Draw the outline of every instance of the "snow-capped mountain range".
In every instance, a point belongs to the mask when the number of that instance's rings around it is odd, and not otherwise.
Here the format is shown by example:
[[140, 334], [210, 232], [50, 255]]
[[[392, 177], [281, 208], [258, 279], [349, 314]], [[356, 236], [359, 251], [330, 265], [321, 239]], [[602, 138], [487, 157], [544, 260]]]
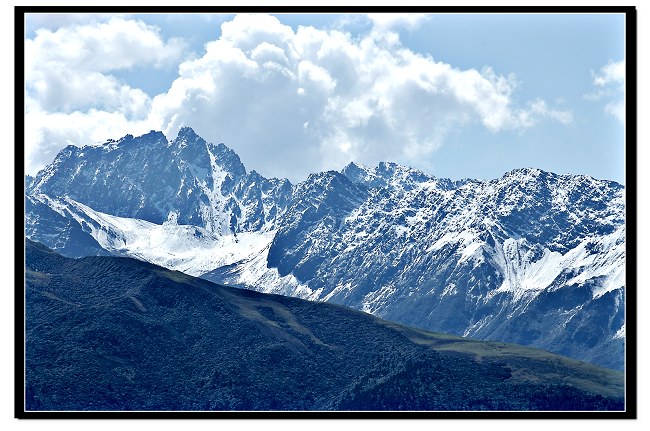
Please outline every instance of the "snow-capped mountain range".
[[261, 291], [341, 304], [396, 321], [432, 330], [489, 340], [508, 341], [533, 346], [616, 369], [624, 368], [625, 316], [625, 190], [622, 185], [585, 176], [559, 175], [535, 169], [516, 169], [492, 181], [442, 179], [389, 162], [373, 167], [350, 164], [342, 170], [311, 174], [307, 180], [295, 185], [284, 179], [266, 179], [255, 171], [247, 172], [236, 153], [224, 145], [208, 143], [186, 127], [170, 142], [161, 132], [126, 137], [97, 146], [66, 147], [48, 167], [26, 181], [25, 216], [26, 236], [70, 257], [105, 254], [130, 256], [217, 282]]

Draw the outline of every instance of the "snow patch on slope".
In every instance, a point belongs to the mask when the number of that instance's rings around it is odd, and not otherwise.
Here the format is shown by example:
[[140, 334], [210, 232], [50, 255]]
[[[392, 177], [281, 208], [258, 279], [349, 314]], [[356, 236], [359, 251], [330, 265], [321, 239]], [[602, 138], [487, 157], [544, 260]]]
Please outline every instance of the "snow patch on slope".
[[218, 267], [229, 265], [245, 260], [267, 249], [272, 240], [274, 232], [244, 232], [237, 235], [228, 235], [220, 236], [200, 227], [177, 224], [175, 214], [171, 214], [167, 221], [160, 225], [143, 220], [109, 215], [95, 210], [70, 198], [55, 200], [39, 194], [38, 199], [61, 212], [68, 212], [81, 226], [87, 230], [100, 245], [108, 251], [137, 258], [168, 268], [180, 271], [193, 276], [199, 276]]
[[254, 287], [256, 291], [264, 293], [277, 294], [288, 296], [293, 296], [310, 300], [318, 300], [322, 291], [322, 288], [316, 291], [310, 289], [307, 285], [302, 283], [292, 274], [281, 276], [276, 268], [267, 268], [267, 261], [268, 253], [274, 232], [267, 232], [268, 242], [261, 250], [257, 250], [239, 261], [221, 277], [221, 284], [246, 286], [247, 288]]
[[535, 259], [536, 254], [530, 244], [524, 239], [506, 239], [501, 246], [495, 247], [494, 258], [503, 276], [503, 282], [500, 287], [489, 294], [490, 297], [499, 292], [513, 292], [515, 299], [521, 299], [525, 292], [536, 293], [551, 288], [556, 279], [563, 273], [577, 274], [562, 284], [562, 286], [581, 285], [595, 278], [604, 277], [604, 282], [596, 283], [596, 287], [592, 292], [593, 298], [597, 298], [608, 292], [625, 286], [625, 227], [621, 226], [612, 233], [603, 237], [587, 238], [576, 247], [564, 254], [544, 248], [540, 259]]
[[242, 232], [238, 234], [218, 235], [206, 229], [194, 226], [177, 224], [178, 214], [170, 211], [168, 219], [161, 225], [142, 220], [109, 215], [95, 210], [70, 198], [60, 200], [52, 199], [45, 195], [37, 195], [37, 199], [51, 207], [63, 215], [67, 213], [81, 225], [104, 248], [108, 251], [150, 262], [163, 267], [180, 271], [193, 276], [201, 276], [218, 268], [227, 267], [233, 268], [222, 278], [221, 283], [250, 287], [255, 286], [260, 292], [295, 296], [305, 299], [318, 300], [323, 289], [314, 291], [290, 274], [282, 277], [276, 268], [267, 268], [267, 260], [269, 248], [275, 234], [274, 230], [259, 232]]
[[625, 339], [625, 325], [624, 323], [621, 327], [615, 334], [612, 338], [615, 339]]
[[[604, 283], [599, 284], [598, 288], [592, 291], [593, 298], [597, 298], [613, 290], [625, 287], [625, 226], [621, 226], [611, 234], [598, 238], [586, 240], [576, 248], [579, 254], [573, 263], [573, 268], [581, 270], [579, 274], [567, 282], [567, 284], [582, 284], [591, 279], [598, 277], [605, 277]], [[588, 253], [587, 248], [593, 249], [596, 253]]]
[[230, 228], [230, 218], [231, 214], [226, 210], [227, 198], [221, 194], [221, 187], [229, 174], [217, 164], [216, 157], [208, 145], [206, 148], [210, 159], [212, 180], [212, 189], [209, 188], [205, 180], [201, 182], [202, 189], [209, 201], [209, 205], [201, 205], [202, 218], [210, 228], [210, 230], [218, 234], [225, 235], [231, 233]]

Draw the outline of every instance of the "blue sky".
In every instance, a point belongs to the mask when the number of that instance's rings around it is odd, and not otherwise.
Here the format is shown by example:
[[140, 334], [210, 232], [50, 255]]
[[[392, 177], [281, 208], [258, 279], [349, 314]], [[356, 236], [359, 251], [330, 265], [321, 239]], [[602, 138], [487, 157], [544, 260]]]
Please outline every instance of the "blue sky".
[[55, 15], [28, 15], [26, 41], [26, 172], [33, 174], [51, 161], [63, 146], [92, 144], [129, 134], [140, 135], [152, 129], [163, 131], [171, 140], [181, 126], [190, 126], [209, 141], [222, 142], [238, 152], [247, 169], [300, 182], [310, 172], [341, 168], [350, 161], [371, 165], [386, 160], [413, 166], [440, 177], [492, 179], [518, 167], [536, 167], [558, 173], [585, 174], [624, 183], [624, 113], [622, 109], [624, 65], [624, 16], [608, 14], [506, 14], [446, 14], [393, 16], [284, 14], [272, 16], [196, 15]]

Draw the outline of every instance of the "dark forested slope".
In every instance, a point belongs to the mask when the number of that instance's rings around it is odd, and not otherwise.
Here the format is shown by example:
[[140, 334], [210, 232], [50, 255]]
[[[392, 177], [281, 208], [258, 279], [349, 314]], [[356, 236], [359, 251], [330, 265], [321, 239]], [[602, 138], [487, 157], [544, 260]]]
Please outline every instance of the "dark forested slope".
[[28, 239], [26, 246], [26, 357], [26, 410], [577, 410], [623, 410], [623, 374], [521, 346], [475, 341], [416, 330], [339, 306], [225, 287], [129, 258], [105, 257], [65, 258]]

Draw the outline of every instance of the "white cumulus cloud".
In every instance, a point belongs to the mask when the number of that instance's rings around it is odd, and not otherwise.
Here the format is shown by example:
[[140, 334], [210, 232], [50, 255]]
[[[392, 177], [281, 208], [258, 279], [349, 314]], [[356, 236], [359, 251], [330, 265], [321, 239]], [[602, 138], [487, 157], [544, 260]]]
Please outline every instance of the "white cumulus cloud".
[[593, 83], [598, 86], [606, 86], [610, 84], [623, 84], [625, 81], [625, 61], [620, 61], [618, 62], [610, 62], [605, 66], [601, 68], [600, 74], [594, 74]]
[[[57, 142], [65, 139], [65, 118], [92, 104], [91, 100], [104, 100], [91, 112], [86, 108], [88, 121], [73, 118], [80, 126], [69, 141], [81, 139], [79, 129], [87, 126], [104, 111], [120, 118], [104, 118], [126, 128], [123, 133], [108, 135], [104, 139], [152, 129], [161, 130], [171, 139], [182, 126], [190, 126], [209, 141], [223, 142], [237, 151], [247, 167], [268, 175], [302, 179], [310, 172], [326, 169], [339, 169], [350, 160], [370, 164], [385, 160], [416, 165], [443, 144], [448, 133], [457, 128], [477, 124], [495, 133], [507, 130], [524, 130], [545, 119], [567, 123], [571, 121], [571, 112], [554, 110], [542, 99], [518, 104], [515, 99], [517, 84], [515, 75], [502, 76], [491, 69], [461, 69], [409, 50], [401, 44], [397, 33], [390, 30], [399, 26], [416, 26], [425, 17], [404, 15], [386, 16], [370, 17], [374, 24], [367, 34], [353, 35], [344, 31], [303, 26], [294, 29], [270, 15], [239, 15], [222, 25], [220, 38], [208, 43], [203, 57], [183, 62], [179, 67], [179, 75], [168, 90], [150, 100], [133, 89], [112, 81], [108, 73], [111, 63], [103, 60], [96, 66], [78, 65], [89, 70], [73, 87], [89, 91], [93, 87], [102, 89], [91, 97], [80, 91], [64, 97], [58, 86], [75, 82], [75, 74], [62, 82], [36, 75], [28, 85], [41, 111], [58, 112], [57, 123], [43, 121], [33, 139], [41, 139], [55, 127]], [[84, 44], [96, 34], [89, 28], [82, 40], [68, 42]], [[143, 54], [151, 64], [164, 61], [151, 53]], [[81, 62], [80, 54], [70, 56], [62, 65]], [[158, 35], [149, 28], [129, 22], [132, 28]], [[127, 54], [122, 54], [121, 68], [131, 64]], [[159, 37], [150, 39], [149, 45], [163, 42]], [[119, 37], [114, 37], [116, 45], [126, 46]], [[85, 133], [96, 139], [99, 132]]]
[[618, 119], [624, 126], [626, 113], [625, 108], [625, 60], [617, 62], [610, 62], [606, 65], [602, 67], [599, 73], [592, 72], [592, 83], [599, 90], [585, 95], [587, 99], [594, 102], [602, 100], [607, 100], [604, 111]]
[[[482, 71], [458, 69], [405, 49], [396, 38], [387, 38], [373, 30], [365, 36], [357, 37], [342, 31], [300, 27], [295, 31], [271, 15], [241, 15], [223, 25], [220, 39], [209, 44], [204, 57], [181, 64], [180, 75], [168, 93], [155, 98], [152, 104], [152, 118], [164, 126], [165, 132], [173, 136], [180, 127], [190, 125], [206, 138], [233, 146], [247, 164], [269, 175], [300, 178], [313, 171], [337, 168], [352, 160], [371, 164], [384, 160], [412, 163], [429, 155], [443, 143], [446, 134], [454, 128], [477, 121], [492, 132], [526, 129], [545, 116], [565, 123], [570, 121], [570, 112], [552, 110], [546, 104], [529, 107], [517, 108], [513, 100], [516, 84], [514, 76], [504, 77], [487, 68]], [[384, 17], [381, 25], [392, 26], [402, 18]]]
[[416, 28], [425, 21], [431, 18], [431, 15], [419, 13], [371, 13], [367, 15], [373, 24], [373, 29], [376, 31], [385, 31], [393, 29], [397, 27], [402, 27], [411, 30]]
[[[123, 134], [124, 130], [148, 131], [143, 121], [148, 118], [151, 108], [151, 101], [148, 95], [138, 88], [133, 88], [113, 76], [111, 72], [143, 65], [164, 67], [180, 57], [183, 46], [180, 40], [163, 41], [157, 28], [148, 26], [141, 22], [120, 17], [97, 17], [93, 19], [85, 15], [72, 19], [65, 15], [61, 18], [47, 21], [55, 30], [40, 27], [34, 37], [25, 41], [25, 79], [26, 171], [30, 173], [50, 162], [58, 150], [69, 144], [90, 144], [111, 137], [107, 133]], [[36, 21], [46, 21], [46, 16], [41, 16]]]
[[114, 13], [29, 13], [26, 17], [26, 24], [28, 28], [55, 30], [64, 27], [104, 22], [120, 17], [125, 18], [130, 14]]

